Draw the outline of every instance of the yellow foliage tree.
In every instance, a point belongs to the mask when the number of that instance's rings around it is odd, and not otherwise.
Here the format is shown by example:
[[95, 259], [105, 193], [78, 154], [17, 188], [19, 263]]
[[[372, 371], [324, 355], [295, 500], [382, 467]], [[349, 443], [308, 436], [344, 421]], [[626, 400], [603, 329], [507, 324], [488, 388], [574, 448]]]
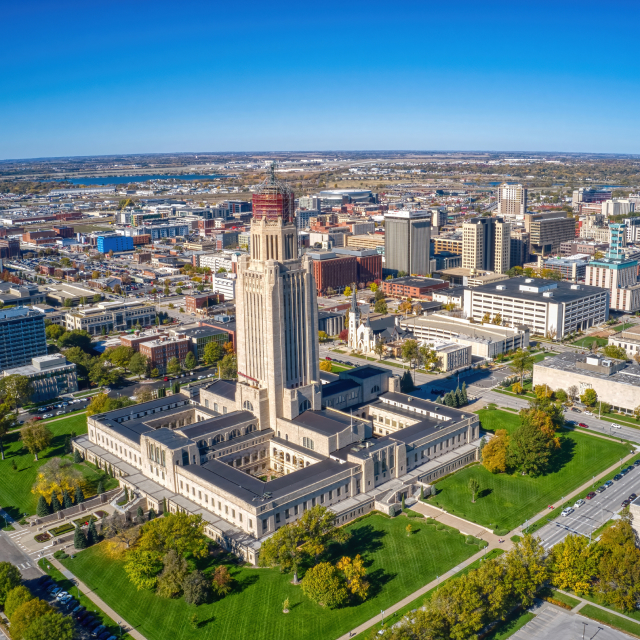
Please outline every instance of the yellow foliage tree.
[[486, 444], [482, 450], [483, 466], [492, 473], [502, 473], [506, 471], [507, 467], [507, 455], [509, 447], [510, 438], [507, 430], [499, 429], [491, 440]]
[[579, 595], [585, 595], [591, 592], [593, 579], [599, 574], [599, 564], [602, 551], [597, 544], [589, 544], [588, 539], [583, 536], [570, 534], [560, 543], [555, 545], [551, 551], [552, 581], [555, 586], [562, 589], [571, 589]]
[[336, 565], [339, 570], [343, 572], [347, 585], [348, 591], [364, 600], [366, 599], [369, 587], [369, 583], [364, 580], [366, 573], [366, 569], [363, 561], [359, 553], [355, 558], [343, 557]]
[[332, 370], [332, 365], [331, 361], [327, 360], [321, 360], [319, 366], [320, 370], [327, 372], [331, 372]]
[[77, 486], [83, 486], [84, 475], [74, 467], [71, 461], [59, 458], [53, 458], [43, 465], [40, 469], [32, 489], [32, 492], [37, 495], [41, 495], [49, 498], [53, 492], [60, 495], [64, 490], [72, 494]]
[[539, 400], [548, 399], [552, 399], [554, 393], [552, 389], [546, 384], [536, 385], [533, 390], [536, 396]]
[[515, 382], [511, 387], [511, 391], [514, 393], [519, 395], [523, 393], [524, 389], [520, 382]]

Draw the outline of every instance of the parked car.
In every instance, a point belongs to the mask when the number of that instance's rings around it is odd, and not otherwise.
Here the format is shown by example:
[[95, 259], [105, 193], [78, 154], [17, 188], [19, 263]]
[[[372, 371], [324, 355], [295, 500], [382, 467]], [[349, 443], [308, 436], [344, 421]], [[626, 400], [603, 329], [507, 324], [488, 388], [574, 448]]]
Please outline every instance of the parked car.
[[90, 629], [98, 623], [97, 619], [94, 616], [90, 614], [83, 618], [81, 622], [81, 626], [86, 627], [84, 628]]
[[578, 408], [573, 407], [572, 406], [571, 411], [578, 413], [582, 413], [581, 412]]
[[588, 411], [584, 411], [585, 416], [586, 415], [593, 416], [594, 414], [592, 412]]
[[626, 469], [627, 472], [629, 472], [635, 469], [636, 468], [632, 465], [633, 466], [628, 466]]
[[615, 423], [611, 423], [611, 427], [618, 429], [622, 428], [621, 427], [621, 425]]
[[626, 499], [621, 503], [621, 507], [624, 508], [628, 506], [630, 502], [628, 499]]
[[107, 640], [107, 638], [111, 636], [111, 632], [108, 630], [103, 631], [98, 637], [98, 640]]
[[55, 586], [49, 591], [49, 592], [51, 596], [55, 596], [62, 591], [62, 588]]
[[629, 496], [628, 500], [632, 502], [637, 499], [637, 494], [633, 493]]
[[43, 419], [45, 419], [53, 417], [53, 414], [44, 414], [43, 417]]
[[613, 485], [613, 481], [611, 480], [609, 480], [604, 483], [605, 488]]
[[587, 424], [583, 423], [579, 423], [579, 425], [577, 426], [584, 428], [589, 428]]
[[68, 592], [61, 590], [55, 596], [58, 601], [60, 601], [64, 598], [69, 595]]
[[605, 491], [607, 487], [603, 485], [599, 487], [596, 490], [597, 493], [601, 493]]
[[639, 459], [634, 462], [634, 466], [640, 466], [640, 459]]
[[561, 514], [564, 518], [572, 513], [573, 513], [574, 509], [570, 507], [566, 508], [561, 512]]
[[574, 508], [578, 508], [586, 503], [584, 499], [578, 499], [574, 504]]
[[585, 498], [586, 500], [590, 500], [595, 497], [597, 496], [596, 492], [595, 492], [591, 491], [593, 492], [588, 493], [586, 497]]
[[97, 638], [102, 632], [106, 630], [106, 626], [103, 624], [101, 624], [91, 631], [91, 635], [92, 637]]
[[623, 478], [623, 475], [621, 474], [617, 474], [613, 479], [614, 481], [618, 481]]

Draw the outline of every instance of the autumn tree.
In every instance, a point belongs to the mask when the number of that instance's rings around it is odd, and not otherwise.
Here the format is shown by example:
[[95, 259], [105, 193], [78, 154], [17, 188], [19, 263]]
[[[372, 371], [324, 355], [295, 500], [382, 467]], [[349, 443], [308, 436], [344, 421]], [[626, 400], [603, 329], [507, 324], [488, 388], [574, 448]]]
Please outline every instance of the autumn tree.
[[2, 561], [0, 564], [0, 607], [4, 607], [9, 593], [21, 584], [22, 578], [20, 571], [16, 566], [8, 562]]
[[359, 554], [354, 558], [342, 557], [336, 566], [338, 570], [342, 571], [346, 582], [347, 590], [353, 595], [359, 597], [363, 602], [366, 598], [370, 584], [364, 579], [366, 575], [366, 569], [363, 560]]
[[0, 457], [3, 461], [5, 459], [4, 448], [4, 437], [6, 437], [11, 428], [15, 426], [17, 422], [18, 413], [13, 411], [9, 405], [5, 403], [0, 403]]
[[175, 549], [171, 549], [163, 556], [163, 569], [157, 579], [157, 585], [156, 594], [161, 597], [166, 598], [173, 598], [180, 594], [182, 590], [182, 585], [188, 573], [188, 566], [187, 562], [183, 556], [177, 553]]
[[600, 559], [602, 552], [598, 544], [590, 544], [588, 539], [581, 535], [568, 534], [563, 541], [558, 543], [551, 548], [550, 559], [551, 578], [554, 585], [559, 588], [572, 590], [580, 596], [590, 594], [594, 578], [598, 576]]
[[524, 389], [521, 383], [519, 382], [515, 382], [511, 387], [511, 391], [517, 395], [523, 394], [524, 390]]
[[139, 590], [148, 590], [155, 589], [157, 585], [157, 577], [163, 567], [160, 555], [157, 552], [134, 549], [127, 554], [124, 566], [124, 570], [132, 584]]
[[70, 460], [58, 458], [52, 458], [39, 468], [35, 484], [32, 489], [33, 493], [47, 497], [54, 493], [61, 494], [65, 491], [70, 492], [85, 479], [82, 472], [76, 469]]
[[319, 366], [319, 367], [321, 371], [330, 372], [332, 371], [332, 364], [330, 360], [321, 360]]
[[174, 550], [181, 556], [197, 558], [205, 558], [208, 552], [209, 542], [204, 533], [205, 524], [200, 514], [191, 515], [182, 512], [170, 514], [166, 517], [151, 520], [142, 527], [141, 534], [137, 547], [142, 550], [154, 551], [163, 556], [170, 550]]
[[48, 426], [38, 421], [29, 421], [25, 427], [21, 430], [20, 437], [24, 447], [34, 456], [36, 461], [38, 460], [38, 454], [48, 448], [51, 442], [53, 435]]
[[228, 354], [223, 357], [219, 364], [220, 377], [224, 379], [233, 379], [237, 378], [237, 356]]
[[234, 580], [226, 566], [221, 565], [216, 568], [212, 578], [212, 588], [218, 597], [223, 597], [230, 593], [233, 587]]
[[484, 467], [492, 473], [502, 473], [506, 472], [508, 465], [508, 459], [510, 444], [510, 437], [508, 431], [504, 429], [498, 429], [492, 439], [482, 448], [482, 462]]
[[509, 552], [505, 554], [506, 574], [506, 579], [512, 590], [517, 601], [526, 607], [531, 606], [536, 593], [549, 577], [549, 572], [546, 562], [546, 552], [539, 538], [526, 534], [521, 540], [517, 541]]
[[345, 603], [348, 597], [348, 594], [344, 578], [340, 574], [339, 569], [328, 562], [322, 562], [308, 569], [301, 583], [303, 593], [313, 601], [324, 607], [335, 608]]

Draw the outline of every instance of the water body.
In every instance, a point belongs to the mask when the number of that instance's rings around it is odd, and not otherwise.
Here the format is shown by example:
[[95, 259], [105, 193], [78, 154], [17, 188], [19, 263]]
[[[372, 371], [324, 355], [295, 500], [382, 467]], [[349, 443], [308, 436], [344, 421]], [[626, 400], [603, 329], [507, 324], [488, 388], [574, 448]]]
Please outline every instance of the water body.
[[220, 177], [227, 177], [214, 174], [209, 175], [191, 174], [184, 175], [140, 175], [101, 177], [91, 177], [69, 178], [54, 180], [47, 180], [47, 182], [64, 181], [68, 182], [74, 185], [95, 185], [104, 186], [163, 180], [174, 180], [178, 181], [193, 180], [210, 180]]

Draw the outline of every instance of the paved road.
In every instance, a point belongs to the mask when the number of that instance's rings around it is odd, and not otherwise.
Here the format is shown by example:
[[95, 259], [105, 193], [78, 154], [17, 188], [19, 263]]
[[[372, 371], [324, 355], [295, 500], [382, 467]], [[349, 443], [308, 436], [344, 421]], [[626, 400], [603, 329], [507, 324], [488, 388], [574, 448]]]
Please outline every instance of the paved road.
[[559, 517], [542, 528], [535, 534], [541, 538], [546, 549], [560, 542], [570, 533], [578, 533], [588, 536], [596, 529], [609, 520], [622, 509], [621, 503], [632, 493], [638, 493], [640, 489], [640, 470], [636, 468], [630, 472], [603, 492], [579, 507], [575, 508], [573, 513], [565, 517]]
[[37, 566], [38, 554], [30, 555], [20, 548], [12, 538], [11, 534], [21, 533], [17, 531], [15, 532], [4, 532], [0, 533], [0, 561], [6, 561], [11, 563], [19, 568], [25, 581], [35, 580], [43, 574]]

